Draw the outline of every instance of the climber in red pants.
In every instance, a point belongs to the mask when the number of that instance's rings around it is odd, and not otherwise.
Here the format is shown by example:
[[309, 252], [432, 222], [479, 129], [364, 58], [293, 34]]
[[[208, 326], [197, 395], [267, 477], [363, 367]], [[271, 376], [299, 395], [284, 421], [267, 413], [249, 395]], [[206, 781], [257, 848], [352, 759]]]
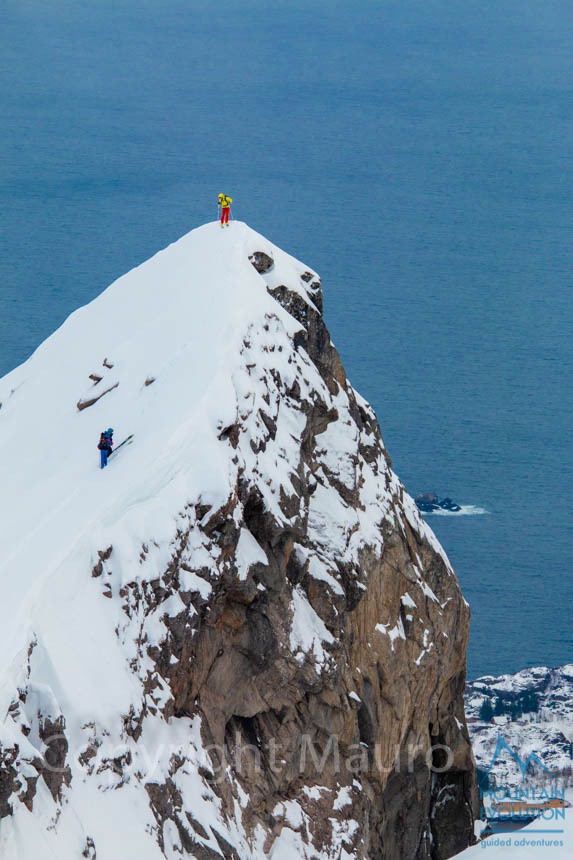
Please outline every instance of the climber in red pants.
[[221, 227], [229, 226], [230, 207], [233, 201], [230, 197], [221, 193], [218, 196], [218, 203], [221, 210], [220, 223]]

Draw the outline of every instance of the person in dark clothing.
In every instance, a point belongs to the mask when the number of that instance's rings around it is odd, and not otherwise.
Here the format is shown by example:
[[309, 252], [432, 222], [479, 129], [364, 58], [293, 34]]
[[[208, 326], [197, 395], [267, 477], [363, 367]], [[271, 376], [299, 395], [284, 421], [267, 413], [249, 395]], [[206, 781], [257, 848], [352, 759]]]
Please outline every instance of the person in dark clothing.
[[113, 428], [109, 428], [108, 430], [102, 432], [98, 446], [100, 453], [100, 464], [101, 470], [107, 466], [109, 456], [113, 450]]

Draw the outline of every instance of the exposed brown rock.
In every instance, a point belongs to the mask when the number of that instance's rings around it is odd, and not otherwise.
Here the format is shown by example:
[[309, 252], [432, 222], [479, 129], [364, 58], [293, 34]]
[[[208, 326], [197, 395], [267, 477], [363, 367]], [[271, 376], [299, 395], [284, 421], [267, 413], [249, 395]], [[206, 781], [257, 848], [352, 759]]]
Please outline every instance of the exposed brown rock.
[[257, 251], [249, 256], [249, 259], [254, 268], [261, 274], [269, 272], [274, 266], [274, 262], [271, 256], [261, 251]]
[[[273, 811], [281, 801], [295, 797], [313, 822], [304, 838], [327, 847], [333, 835], [328, 819], [357, 820], [360, 830], [346, 838], [345, 847], [357, 857], [391, 860], [445, 860], [471, 842], [476, 797], [473, 760], [462, 706], [469, 613], [453, 573], [414, 513], [406, 516], [402, 486], [386, 487], [392, 497], [384, 532], [383, 551], [365, 546], [356, 565], [335, 558], [332, 575], [338, 586], [313, 578], [297, 546], [312, 549], [307, 506], [318, 484], [313, 475], [329, 469], [322, 457], [321, 436], [340, 415], [320, 400], [299, 403], [307, 421], [300, 443], [300, 461], [292, 464], [296, 495], [281, 495], [280, 506], [290, 525], [279, 524], [266, 507], [259, 489], [245, 474], [221, 509], [202, 512], [201, 528], [219, 552], [223, 572], [209, 601], [192, 595], [189, 604], [197, 613], [191, 620], [184, 612], [169, 624], [173, 639], [157, 666], [170, 678], [174, 715], [203, 715], [205, 743], [224, 751], [234, 777], [249, 795], [246, 819], [267, 829], [269, 847], [283, 827]], [[356, 477], [352, 487], [335, 474], [328, 474], [329, 484], [348, 507], [359, 508], [363, 464], [376, 471], [391, 468], [375, 417], [354, 395], [320, 313], [285, 286], [270, 292], [302, 326], [297, 345], [306, 350], [331, 393], [347, 391], [357, 444], [352, 458]], [[333, 639], [323, 645], [330, 662], [326, 668], [293, 653], [290, 640], [293, 588], [300, 588]], [[239, 533], [238, 522], [247, 528], [267, 555], [267, 563], [252, 566], [244, 582], [232, 577]], [[258, 452], [274, 439], [278, 425], [270, 410], [259, 413], [262, 436], [251, 449]], [[219, 438], [240, 450], [243, 430], [240, 423], [222, 431]], [[231, 813], [233, 783], [212, 779], [216, 790]], [[351, 793], [348, 805], [335, 812], [332, 800], [343, 786]], [[283, 397], [300, 399], [300, 389], [284, 387]], [[321, 798], [308, 797], [303, 788], [321, 786]], [[448, 747], [449, 767], [442, 773], [443, 747]], [[178, 559], [183, 558], [186, 538], [182, 533]], [[213, 754], [214, 772], [221, 765], [219, 752]], [[174, 807], [161, 813], [181, 820]], [[167, 671], [167, 653], [178, 657]]]
[[11, 801], [12, 796], [18, 791], [19, 785], [18, 773], [14, 765], [17, 759], [18, 753], [18, 747], [8, 748], [4, 748], [0, 746], [0, 820], [13, 814], [13, 807]]
[[108, 561], [111, 556], [113, 549], [111, 545], [105, 550], [98, 552], [98, 561], [92, 570], [92, 577], [96, 578], [102, 575], [104, 568], [104, 564]]
[[71, 771], [66, 762], [68, 750], [68, 743], [65, 733], [65, 721], [62, 716], [54, 720], [39, 715], [39, 734], [41, 739], [46, 746], [46, 750], [43, 759], [34, 759], [34, 765], [46, 784], [51, 793], [54, 800], [60, 800], [63, 786], [69, 786], [71, 782]]
[[119, 386], [119, 381], [102, 392], [98, 396], [85, 399], [80, 399], [77, 404], [77, 410], [81, 411], [92, 406], [108, 393], [109, 393], [115, 389]]

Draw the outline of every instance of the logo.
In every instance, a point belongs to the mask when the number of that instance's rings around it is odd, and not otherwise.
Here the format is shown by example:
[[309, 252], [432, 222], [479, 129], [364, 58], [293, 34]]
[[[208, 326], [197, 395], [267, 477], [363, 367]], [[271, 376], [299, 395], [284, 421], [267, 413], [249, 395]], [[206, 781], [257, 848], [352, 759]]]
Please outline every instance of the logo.
[[543, 772], [553, 777], [552, 771], [546, 767], [535, 751], [528, 755], [527, 759], [523, 760], [509, 745], [502, 735], [498, 734], [496, 746], [492, 759], [489, 766], [486, 771], [486, 774], [490, 774], [496, 764], [501, 758], [502, 754], [505, 750], [518, 766], [523, 779], [527, 779], [528, 771], [532, 771], [537, 767]]
[[567, 808], [571, 805], [566, 799], [565, 786], [559, 775], [546, 766], [539, 754], [534, 751], [524, 755], [515, 750], [502, 735], [498, 734], [496, 745], [489, 766], [485, 769], [478, 769], [478, 783], [480, 795], [481, 816], [487, 823], [482, 835], [482, 848], [519, 844], [516, 838], [503, 839], [495, 838], [497, 834], [509, 834], [520, 830], [527, 825], [535, 824], [518, 837], [521, 846], [534, 845], [548, 847], [563, 845], [564, 821]]

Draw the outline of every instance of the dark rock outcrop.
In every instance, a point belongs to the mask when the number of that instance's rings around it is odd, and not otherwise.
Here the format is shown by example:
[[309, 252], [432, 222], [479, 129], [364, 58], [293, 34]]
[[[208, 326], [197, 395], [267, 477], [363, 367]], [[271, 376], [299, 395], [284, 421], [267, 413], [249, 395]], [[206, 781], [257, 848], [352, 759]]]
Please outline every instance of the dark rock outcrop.
[[10, 801], [12, 796], [16, 793], [19, 787], [18, 771], [14, 766], [18, 755], [18, 751], [17, 747], [9, 749], [0, 747], [0, 820], [8, 816], [12, 815], [13, 809]]
[[[258, 452], [273, 444], [285, 404], [305, 417], [296, 462], [290, 462], [293, 493], [280, 497], [281, 515], [270, 511], [249, 468], [239, 467], [236, 488], [223, 507], [204, 515], [200, 525], [218, 559], [215, 593], [205, 601], [197, 592], [188, 596], [194, 611], [178, 619], [157, 666], [172, 687], [174, 715], [202, 716], [205, 744], [214, 750], [212, 783], [227, 809], [232, 810], [235, 780], [249, 796], [245, 819], [268, 830], [271, 845], [278, 804], [294, 797], [308, 816], [306, 839], [318, 849], [328, 847], [334, 835], [327, 818], [358, 822], [342, 841], [352, 856], [396, 860], [443, 860], [471, 843], [476, 799], [473, 760], [464, 716], [463, 697], [469, 614], [453, 572], [391, 471], [374, 414], [353, 392], [316, 304], [283, 285], [269, 292], [301, 326], [293, 344], [310, 358], [325, 387], [311, 396], [274, 375], [275, 393], [259, 416], [256, 446], [248, 423], [239, 421], [219, 434], [240, 455], [245, 445]], [[312, 524], [313, 494], [327, 488], [345, 509], [360, 512], [366, 503], [364, 488], [368, 475], [388, 494], [389, 502], [378, 540], [363, 543], [354, 557], [331, 546], [328, 533], [318, 534]], [[302, 656], [292, 647], [293, 597], [307, 605], [323, 627], [324, 639], [318, 648]], [[335, 460], [325, 455], [324, 433], [341, 422], [355, 442], [347, 453], [349, 474], [340, 474]], [[243, 528], [255, 539], [267, 560], [251, 566], [246, 576], [237, 570], [238, 544]], [[195, 527], [191, 513], [172, 568], [173, 584]], [[328, 556], [329, 574], [318, 578], [313, 573], [317, 549]], [[349, 804], [333, 812], [333, 797], [343, 789]], [[217, 780], [224, 761], [233, 778]], [[320, 787], [320, 799], [307, 797], [311, 787]]]
[[250, 262], [259, 274], [264, 274], [271, 271], [274, 266], [274, 261], [271, 256], [264, 252], [260, 251], [256, 251], [251, 255], [249, 257]]

